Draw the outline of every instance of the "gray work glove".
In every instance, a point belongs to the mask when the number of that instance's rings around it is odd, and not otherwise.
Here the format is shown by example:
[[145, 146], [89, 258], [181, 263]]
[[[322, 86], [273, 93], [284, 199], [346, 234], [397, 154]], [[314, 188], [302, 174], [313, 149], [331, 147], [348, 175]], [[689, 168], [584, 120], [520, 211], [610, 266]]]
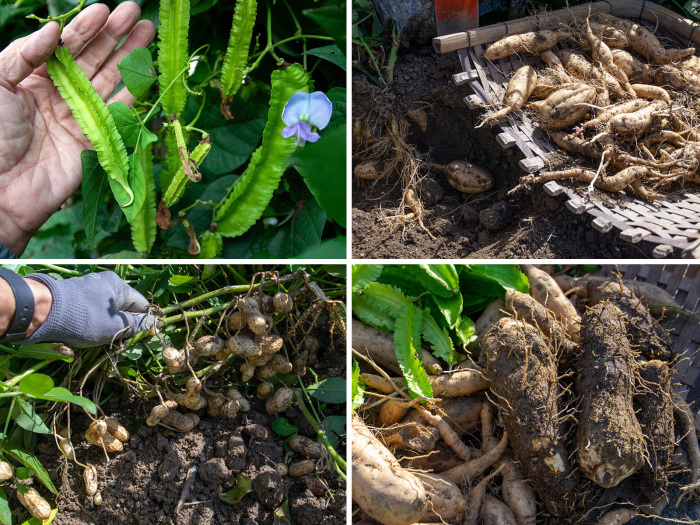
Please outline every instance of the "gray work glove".
[[153, 325], [154, 317], [150, 316], [147, 325], [147, 316], [145, 312], [149, 303], [140, 293], [128, 285], [115, 272], [107, 271], [63, 280], [55, 280], [48, 275], [36, 273], [25, 276], [40, 282], [49, 288], [53, 297], [51, 309], [44, 323], [30, 337], [13, 342], [17, 344], [29, 344], [43, 342], [63, 343], [71, 347], [84, 348], [109, 344], [118, 332], [117, 340], [127, 338]]

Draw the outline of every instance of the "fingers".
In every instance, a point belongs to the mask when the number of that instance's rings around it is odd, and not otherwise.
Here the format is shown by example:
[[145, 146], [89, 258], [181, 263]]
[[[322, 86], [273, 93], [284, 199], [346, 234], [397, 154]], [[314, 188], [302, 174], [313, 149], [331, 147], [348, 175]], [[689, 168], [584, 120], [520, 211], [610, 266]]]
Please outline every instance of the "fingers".
[[16, 85], [27, 77], [50, 57], [59, 42], [59, 27], [57, 23], [51, 22], [43, 27], [38, 31], [27, 36], [16, 40], [0, 53], [0, 85], [12, 91]]
[[93, 4], [82, 11], [65, 27], [61, 37], [63, 43], [69, 50], [72, 56], [77, 55], [80, 51], [97, 33], [107, 22], [109, 15], [109, 8], [103, 4]]
[[132, 50], [138, 47], [147, 47], [155, 36], [155, 28], [152, 22], [146, 20], [142, 20], [135, 25], [120, 48], [114, 53], [92, 78], [92, 84], [98, 94], [104, 99], [110, 96], [114, 91], [122, 78], [117, 66]]
[[140, 15], [140, 7], [135, 3], [130, 1], [119, 4], [114, 10], [98, 33], [90, 40], [76, 57], [76, 61], [89, 79], [93, 77], [112, 53], [121, 40], [125, 37], [137, 22]]

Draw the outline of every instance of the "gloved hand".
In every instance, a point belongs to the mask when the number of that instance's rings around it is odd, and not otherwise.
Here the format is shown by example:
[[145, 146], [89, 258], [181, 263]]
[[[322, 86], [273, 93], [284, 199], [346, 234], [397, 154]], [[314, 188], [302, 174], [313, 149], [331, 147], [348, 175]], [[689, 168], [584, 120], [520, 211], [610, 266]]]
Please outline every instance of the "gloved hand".
[[43, 342], [61, 342], [71, 347], [84, 348], [109, 344], [118, 332], [118, 339], [125, 339], [153, 325], [154, 319], [151, 315], [147, 321], [145, 312], [149, 304], [145, 298], [113, 272], [106, 271], [63, 280], [56, 280], [45, 274], [30, 274], [25, 278], [37, 280], [49, 288], [53, 298], [50, 312], [42, 325], [29, 338], [13, 341], [17, 344], [29, 344]]

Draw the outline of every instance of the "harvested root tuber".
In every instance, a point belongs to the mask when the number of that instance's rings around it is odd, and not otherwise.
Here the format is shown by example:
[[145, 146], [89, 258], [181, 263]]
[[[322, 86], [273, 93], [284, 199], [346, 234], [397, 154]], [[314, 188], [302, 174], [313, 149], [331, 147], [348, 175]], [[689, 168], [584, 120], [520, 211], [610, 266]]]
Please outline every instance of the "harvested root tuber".
[[533, 487], [544, 503], [549, 513], [558, 516], [568, 516], [573, 506], [578, 484], [576, 473], [571, 470], [565, 446], [565, 437], [560, 416], [562, 407], [556, 357], [543, 336], [538, 330], [524, 323], [505, 318], [494, 325], [482, 342], [481, 346], [486, 368], [486, 375], [491, 381], [491, 392], [495, 395], [504, 419], [515, 455], [525, 475], [532, 483]]
[[[533, 92], [537, 84], [537, 74], [535, 70], [532, 66], [526, 65], [518, 69], [514, 74], [509, 81], [503, 101], [504, 108], [494, 113], [487, 116], [477, 127], [481, 127], [488, 123], [496, 121], [521, 108], [525, 103]], [[448, 175], [448, 181], [455, 187], [451, 180]], [[556, 59], [556, 54], [552, 56]], [[475, 193], [473, 192], [463, 192], [466, 193]], [[461, 191], [459, 188], [455, 188]]]
[[431, 167], [436, 168], [444, 172], [447, 181], [450, 185], [461, 193], [470, 194], [482, 193], [491, 189], [494, 183], [493, 178], [490, 173], [486, 170], [463, 160], [459, 160], [451, 162], [444, 166], [437, 164], [431, 164]]
[[644, 462], [644, 436], [634, 413], [633, 404], [634, 374], [636, 370], [636, 365], [629, 342], [625, 334], [625, 316], [616, 306], [606, 302], [589, 309], [583, 317], [581, 335], [581, 348], [576, 366], [576, 391], [580, 399], [581, 409], [577, 434], [578, 453], [577, 457], [580, 469], [585, 476], [604, 488], [614, 487], [641, 468]]
[[505, 37], [489, 45], [483, 54], [484, 58], [490, 60], [495, 60], [503, 58], [512, 54], [527, 52], [536, 53], [553, 48], [556, 44], [569, 35], [565, 32], [558, 32], [543, 30], [542, 31], [532, 32]]
[[483, 525], [517, 525], [515, 517], [513, 513], [507, 505], [498, 499], [486, 494], [481, 511], [481, 519]]
[[468, 496], [467, 509], [468, 509], [463, 524], [466, 525], [477, 525], [478, 519], [480, 515], [488, 483], [503, 469], [500, 466], [499, 468], [487, 476], [474, 487], [470, 491]]

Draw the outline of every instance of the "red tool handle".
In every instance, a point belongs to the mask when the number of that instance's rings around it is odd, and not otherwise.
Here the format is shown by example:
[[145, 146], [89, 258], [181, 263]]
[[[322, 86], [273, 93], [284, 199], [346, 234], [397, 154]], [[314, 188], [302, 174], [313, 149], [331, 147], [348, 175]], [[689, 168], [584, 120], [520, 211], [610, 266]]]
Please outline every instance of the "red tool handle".
[[477, 26], [479, 14], [478, 9], [478, 0], [435, 0], [435, 5], [436, 21], [439, 25], [442, 22], [458, 18], [466, 17], [473, 21], [475, 21]]

